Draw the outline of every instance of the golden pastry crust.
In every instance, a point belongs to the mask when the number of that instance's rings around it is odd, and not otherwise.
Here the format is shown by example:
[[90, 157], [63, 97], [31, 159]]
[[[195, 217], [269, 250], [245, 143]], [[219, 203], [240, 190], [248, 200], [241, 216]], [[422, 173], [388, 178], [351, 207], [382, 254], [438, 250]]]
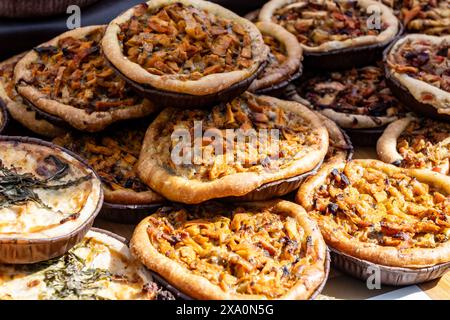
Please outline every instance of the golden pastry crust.
[[411, 116], [399, 120], [389, 125], [380, 138], [377, 144], [377, 152], [380, 159], [385, 162], [392, 163], [405, 168], [427, 169], [447, 175], [450, 175], [450, 124], [429, 119], [419, 119]]
[[6, 60], [0, 63], [0, 103], [5, 106], [12, 117], [27, 128], [36, 133], [48, 137], [53, 137], [64, 133], [63, 129], [56, 126], [45, 120], [39, 118], [34, 110], [27, 106], [20, 95], [16, 92], [14, 81], [14, 68], [16, 64], [27, 53], [22, 53]]
[[242, 203], [239, 207], [229, 207], [212, 203], [186, 208], [167, 208], [144, 219], [135, 229], [130, 246], [133, 254], [149, 268], [158, 273], [184, 293], [196, 299], [309, 299], [325, 279], [326, 261], [326, 247], [318, 228], [301, 207], [288, 201]]
[[[254, 75], [267, 57], [269, 50], [264, 44], [261, 34], [257, 28], [247, 20], [216, 4], [200, 0], [154, 0], [130, 9], [112, 21], [109, 25], [102, 43], [106, 58], [126, 77], [139, 84], [143, 84], [165, 91], [201, 96], [217, 93]], [[124, 52], [124, 47], [137, 48], [142, 41], [141, 36], [152, 42], [155, 37], [160, 44], [155, 46], [150, 43], [143, 48], [152, 55], [153, 60], [141, 55], [135, 50]], [[137, 15], [152, 19], [150, 27], [144, 28]], [[160, 50], [160, 46], [166, 46], [175, 58], [166, 57], [169, 53]], [[134, 37], [125, 36], [123, 32], [129, 30]], [[226, 31], [225, 25], [229, 25], [232, 31]], [[182, 40], [170, 40], [176, 35]], [[172, 8], [170, 16], [166, 8]], [[195, 58], [199, 66], [195, 66]], [[201, 48], [202, 53], [198, 53]]]
[[340, 162], [330, 163], [322, 168], [317, 175], [309, 179], [298, 191], [297, 200], [318, 223], [327, 244], [351, 256], [386, 266], [413, 268], [419, 268], [436, 265], [450, 261], [450, 178], [427, 170], [407, 169], [400, 168], [375, 160], [354, 160], [348, 163]]
[[156, 107], [151, 102], [136, 95], [107, 65], [100, 52], [100, 42], [106, 26], [91, 26], [77, 29], [66, 32], [26, 54], [17, 64], [15, 70], [15, 82], [18, 93], [31, 103], [34, 107], [45, 113], [61, 119], [77, 129], [84, 131], [100, 131], [114, 122], [127, 119], [143, 117], [155, 111]]
[[[305, 52], [328, 52], [345, 48], [366, 46], [376, 44], [387, 43], [394, 39], [399, 29], [399, 22], [390, 9], [386, 6], [374, 0], [358, 0], [354, 2], [342, 0], [309, 1], [273, 0], [265, 4], [259, 15], [259, 21], [270, 21], [280, 24], [290, 32], [296, 35]], [[374, 9], [381, 13], [381, 24], [380, 29], [370, 28], [367, 23]], [[352, 17], [343, 13], [352, 12]], [[329, 21], [334, 22], [331, 26]]]
[[[298, 103], [246, 93], [226, 104], [219, 105], [210, 110], [179, 110], [171, 108], [165, 109], [149, 127], [145, 137], [137, 168], [140, 178], [154, 190], [170, 200], [185, 203], [198, 203], [211, 199], [232, 196], [243, 196], [266, 183], [296, 176], [309, 171], [316, 167], [324, 158], [328, 148], [328, 133], [322, 123], [312, 111]], [[197, 129], [202, 136], [200, 159], [191, 157], [179, 146], [185, 146], [174, 134], [186, 132], [194, 132], [194, 121], [202, 122], [202, 127]], [[263, 133], [263, 128], [269, 137], [267, 144], [260, 144], [256, 141], [238, 141], [239, 134], [246, 135], [256, 132], [256, 136]], [[195, 151], [196, 142], [195, 137], [189, 141], [183, 140], [187, 148]], [[230, 138], [232, 142], [228, 142], [227, 130], [231, 130], [236, 135]], [[219, 140], [213, 143], [212, 136], [207, 136], [213, 133], [219, 136]], [[279, 138], [270, 138], [271, 129], [277, 133]], [[183, 161], [174, 162], [174, 157], [183, 157]]]

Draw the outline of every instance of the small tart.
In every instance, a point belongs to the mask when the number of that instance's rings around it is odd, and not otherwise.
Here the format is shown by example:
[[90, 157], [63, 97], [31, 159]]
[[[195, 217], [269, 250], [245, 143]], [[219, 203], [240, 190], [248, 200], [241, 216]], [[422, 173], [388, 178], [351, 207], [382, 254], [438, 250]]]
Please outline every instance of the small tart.
[[377, 152], [380, 159], [385, 162], [395, 164], [405, 168], [427, 169], [447, 175], [450, 175], [450, 124], [429, 119], [420, 119], [411, 117], [407, 117], [394, 122], [388, 126], [378, 142], [377, 147]]
[[300, 96], [309, 101], [312, 107], [323, 115], [331, 119], [344, 129], [351, 129], [378, 128], [394, 121], [404, 114], [405, 110], [401, 104], [395, 97], [387, 86], [384, 76], [384, 72], [382, 68], [377, 66], [368, 66], [361, 68], [354, 69], [338, 72], [331, 72], [312, 77], [304, 82], [297, 90]]
[[[302, 46], [306, 54], [312, 52], [328, 52], [342, 49], [387, 43], [394, 39], [399, 29], [399, 23], [391, 10], [386, 6], [374, 0], [359, 0], [355, 1], [341, 0], [315, 0], [311, 1], [303, 0], [298, 1], [290, 0], [271, 0], [262, 9], [259, 16], [259, 21], [272, 21], [282, 26], [297, 37], [298, 41]], [[381, 14], [381, 22], [380, 26], [371, 27], [370, 22], [375, 11]]]
[[411, 32], [423, 33], [433, 35], [442, 35], [450, 33], [450, 9], [448, 0], [397, 0], [398, 4], [397, 6], [400, 11], [400, 18], [408, 31]]
[[126, 119], [143, 117], [155, 111], [155, 106], [132, 91], [106, 63], [100, 49], [100, 42], [104, 34], [105, 26], [91, 26], [68, 31], [31, 51], [17, 63], [15, 70], [15, 80], [18, 93], [25, 99], [40, 113], [51, 118], [61, 119], [75, 128], [84, 131], [99, 131], [117, 121]]
[[53, 137], [64, 133], [64, 130], [43, 119], [30, 107], [26, 105], [22, 98], [17, 92], [15, 88], [14, 77], [14, 69], [18, 61], [24, 57], [25, 53], [24, 54], [20, 54], [0, 63], [0, 103], [6, 107], [10, 115], [17, 121], [30, 130], [40, 135], [48, 137]]
[[117, 239], [99, 230], [88, 232], [82, 241], [62, 256], [49, 261], [28, 265], [0, 265], [0, 300], [141, 300], [154, 299], [158, 297], [158, 286], [153, 282], [150, 274], [141, 263], [132, 256], [127, 246]]
[[268, 62], [264, 70], [257, 77], [250, 87], [248, 91], [259, 92], [268, 89], [268, 90], [282, 86], [286, 86], [288, 82], [301, 75], [301, 62], [303, 58], [302, 49], [294, 36], [279, 25], [269, 22], [259, 22], [255, 24], [261, 32], [263, 36], [264, 43], [270, 48]]
[[185, 203], [199, 203], [209, 199], [233, 196], [242, 196], [269, 182], [278, 181], [311, 171], [323, 160], [328, 148], [328, 135], [326, 129], [316, 115], [306, 107], [298, 103], [246, 93], [225, 104], [221, 104], [210, 110], [180, 110], [172, 108], [165, 108], [149, 127], [145, 137], [137, 169], [141, 179], [154, 190], [170, 200]]
[[102, 181], [105, 198], [105, 202], [116, 204], [151, 204], [165, 202], [161, 196], [154, 192], [145, 184], [138, 177], [135, 169], [141, 149], [143, 139], [148, 125], [139, 123], [132, 126], [127, 125], [119, 128], [112, 128], [101, 133], [91, 134], [76, 133], [74, 132], [65, 134], [54, 139], [53, 143], [60, 145], [74, 152], [84, 158], [87, 162], [97, 173]]
[[404, 169], [375, 160], [354, 160], [348, 163], [342, 162], [331, 163], [321, 169], [316, 176], [310, 178], [298, 191], [297, 200], [317, 222], [328, 245], [348, 255], [374, 263], [386, 266], [413, 268], [420, 268], [450, 262], [450, 178], [446, 176], [426, 170]]
[[203, 96], [220, 93], [226, 89], [253, 76], [265, 61], [269, 50], [264, 44], [261, 34], [255, 26], [247, 20], [216, 4], [200, 0], [155, 0], [133, 7], [112, 21], [109, 25], [102, 43], [105, 55], [114, 67], [128, 79], [140, 85], [145, 85], [164, 92]]
[[385, 56], [386, 68], [388, 77], [394, 80], [394, 85], [401, 87], [401, 90], [408, 92], [419, 103], [429, 105], [435, 108], [438, 114], [450, 115], [450, 36], [444, 36], [440, 37], [417, 34], [412, 34], [404, 37], [397, 41], [390, 49]]
[[326, 278], [326, 247], [318, 227], [307, 215], [302, 207], [287, 201], [245, 203], [238, 206], [227, 206], [214, 203], [207, 203], [199, 206], [164, 208], [143, 220], [136, 228], [130, 246], [133, 254], [149, 268], [159, 274], [185, 294], [198, 299], [309, 299]]
[[9, 263], [28, 263], [40, 261], [60, 255], [82, 238], [91, 225], [103, 202], [103, 194], [101, 188], [101, 183], [96, 174], [87, 166], [65, 150], [54, 145], [37, 139], [14, 137], [1, 137], [0, 142], [0, 180], [2, 187], [0, 194], [0, 262]]

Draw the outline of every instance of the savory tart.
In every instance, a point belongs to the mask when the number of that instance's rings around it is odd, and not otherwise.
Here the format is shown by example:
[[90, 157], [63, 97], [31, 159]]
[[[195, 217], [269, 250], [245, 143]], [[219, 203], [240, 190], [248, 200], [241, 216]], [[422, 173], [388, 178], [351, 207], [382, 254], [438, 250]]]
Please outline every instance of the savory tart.
[[129, 125], [125, 126], [115, 127], [100, 133], [91, 133], [93, 134], [71, 132], [55, 138], [53, 142], [74, 152], [84, 158], [91, 167], [96, 171], [103, 183], [104, 196], [106, 202], [116, 204], [145, 204], [160, 203], [165, 200], [153, 191], [144, 183], [138, 178], [135, 168], [138, 160], [147, 126], [146, 123], [136, 123], [131, 126]]
[[161, 298], [165, 295], [169, 296], [154, 283], [150, 274], [143, 265], [132, 256], [126, 244], [122, 242], [111, 234], [94, 228], [86, 234], [82, 241], [62, 256], [51, 260], [29, 265], [10, 265], [0, 264], [0, 300], [151, 300]]
[[163, 208], [143, 220], [135, 229], [130, 246], [133, 254], [149, 268], [159, 274], [184, 293], [196, 299], [310, 299], [326, 279], [327, 259], [327, 249], [319, 230], [315, 223], [310, 219], [302, 207], [287, 201], [244, 203], [238, 206], [227, 206], [216, 203], [206, 203], [202, 205], [185, 207], [169, 207]]
[[280, 26], [271, 22], [258, 22], [256, 25], [262, 34], [264, 42], [270, 49], [268, 61], [263, 71], [257, 77], [251, 85], [249, 89], [250, 92], [264, 93], [280, 89], [287, 86], [289, 82], [294, 80], [301, 75], [301, 62], [303, 58], [302, 49], [296, 40], [295, 36], [290, 33]]
[[450, 124], [422, 118], [407, 117], [396, 121], [389, 125], [379, 140], [377, 146], [377, 152], [380, 159], [387, 163], [391, 163], [406, 168], [426, 169], [441, 173], [450, 176]]
[[260, 32], [253, 23], [214, 3], [200, 0], [154, 0], [136, 6], [125, 12], [110, 23], [102, 43], [105, 55], [110, 62], [135, 88], [148, 96], [158, 98], [158, 102], [169, 106], [194, 107], [231, 99], [246, 90], [263, 66], [267, 57], [269, 49], [264, 43]]
[[14, 69], [18, 61], [22, 59], [25, 54], [20, 54], [0, 63], [0, 105], [6, 107], [11, 117], [33, 132], [46, 137], [52, 137], [64, 133], [63, 129], [43, 119], [30, 107], [26, 105], [22, 98], [17, 92], [15, 88], [14, 77]]
[[[296, 36], [304, 51], [306, 62], [317, 68], [331, 68], [335, 69], [370, 63], [374, 56], [373, 51], [380, 51], [394, 39], [400, 29], [398, 20], [390, 9], [381, 3], [374, 0], [358, 0], [354, 1], [344, 0], [271, 0], [260, 10], [259, 21], [273, 22], [277, 23]], [[379, 19], [374, 19], [374, 13], [379, 13]]]
[[112, 123], [122, 120], [143, 117], [153, 112], [156, 108], [151, 102], [138, 96], [107, 64], [101, 53], [100, 44], [106, 26], [90, 26], [69, 31], [32, 50], [17, 63], [15, 70], [15, 82], [18, 93], [40, 114], [50, 120], [59, 123], [64, 122], [79, 130], [86, 131], [100, 131]]
[[313, 112], [299, 103], [281, 100], [275, 98], [245, 93], [228, 103], [218, 105], [211, 109], [182, 110], [171, 108], [164, 109], [149, 127], [145, 137], [137, 168], [139, 177], [154, 190], [170, 200], [185, 203], [198, 203], [215, 198], [244, 196], [264, 184], [297, 176], [312, 170], [323, 160], [328, 148], [328, 136], [326, 128]]
[[439, 35], [450, 34], [450, 9], [448, 0], [396, 0], [397, 7], [400, 11], [399, 16], [407, 31], [411, 32], [422, 33], [433, 35]]
[[0, 193], [0, 263], [28, 263], [37, 262], [52, 258], [62, 254], [79, 241], [88, 230], [101, 207], [103, 200], [103, 194], [101, 188], [101, 183], [94, 171], [65, 150], [55, 145], [37, 139], [5, 136], [0, 138], [0, 183], [2, 187]]
[[427, 35], [415, 34], [405, 36], [396, 42], [392, 46], [385, 54], [386, 75], [388, 79], [388, 83], [393, 91], [404, 104], [414, 110], [435, 118], [450, 119], [450, 36], [444, 36], [440, 37]]
[[310, 178], [298, 191], [297, 200], [317, 222], [328, 245], [348, 255], [377, 264], [386, 266], [410, 268], [420, 268], [450, 262], [450, 177], [426, 170], [400, 168], [377, 160], [354, 160], [350, 162], [334, 162], [323, 167], [316, 176]]

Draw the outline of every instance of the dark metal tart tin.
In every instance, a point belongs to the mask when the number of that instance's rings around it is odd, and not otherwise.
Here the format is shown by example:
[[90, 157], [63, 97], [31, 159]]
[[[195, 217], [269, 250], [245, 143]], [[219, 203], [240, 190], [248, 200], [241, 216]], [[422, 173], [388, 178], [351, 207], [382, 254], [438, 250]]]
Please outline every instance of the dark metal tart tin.
[[[61, 256], [71, 249], [75, 245], [81, 241], [92, 226], [95, 218], [101, 209], [103, 202], [103, 192], [100, 187], [100, 196], [96, 207], [87, 220], [82, 223], [79, 227], [68, 234], [50, 238], [36, 239], [24, 239], [18, 238], [2, 239], [0, 234], [0, 263], [17, 264], [26, 264], [39, 262], [51, 259], [55, 257]], [[68, 150], [52, 143], [35, 138], [11, 136], [0, 136], [0, 141], [10, 141], [18, 143], [16, 144], [25, 143], [39, 145], [59, 150], [68, 154], [80, 162], [91, 171], [93, 175], [96, 179], [100, 180], [96, 172], [82, 160], [79, 156]]]
[[0, 97], [0, 112], [2, 116], [2, 119], [0, 125], [0, 134], [4, 131], [7, 126], [9, 122], [9, 114], [8, 114], [6, 106], [3, 100]]
[[36, 115], [49, 122], [54, 125], [63, 129], [73, 129], [69, 124], [62, 119], [56, 116], [46, 112], [40, 109], [27, 99], [25, 97], [21, 97], [26, 104], [28, 106], [36, 112]]
[[333, 266], [348, 274], [364, 281], [374, 274], [375, 270], [379, 270], [380, 274], [380, 283], [385, 285], [400, 286], [417, 284], [433, 280], [441, 277], [448, 271], [450, 270], [450, 262], [445, 263], [433, 266], [416, 269], [384, 266], [350, 256], [336, 249], [330, 248]]
[[379, 137], [384, 133], [385, 126], [377, 128], [359, 129], [344, 129], [347, 134], [350, 138], [353, 145], [364, 147], [375, 146]]
[[269, 95], [277, 97], [282, 97], [284, 94], [286, 88], [291, 82], [295, 81], [301, 77], [303, 72], [303, 67], [301, 63], [300, 66], [299, 70], [295, 73], [291, 75], [285, 80], [281, 82], [273, 84], [272, 86], [266, 88], [262, 88], [255, 91], [254, 93], [257, 94], [265, 95]]
[[165, 205], [163, 203], [157, 204], [149, 204], [145, 205], [139, 204], [116, 204], [112, 203], [104, 202], [101, 210], [99, 214], [99, 217], [105, 220], [117, 223], [126, 224], [136, 224], [146, 217], [151, 214], [157, 209]]
[[84, 7], [99, 1], [97, 0], [0, 0], [0, 17], [16, 18], [43, 17], [65, 13], [69, 5], [76, 5], [80, 7]]

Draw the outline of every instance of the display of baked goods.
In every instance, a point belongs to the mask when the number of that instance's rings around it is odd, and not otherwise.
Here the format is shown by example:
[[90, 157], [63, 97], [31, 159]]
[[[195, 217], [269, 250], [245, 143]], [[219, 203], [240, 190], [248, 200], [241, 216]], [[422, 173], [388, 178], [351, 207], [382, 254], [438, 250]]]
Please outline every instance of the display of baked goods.
[[69, 31], [36, 48], [25, 55], [17, 64], [15, 68], [15, 82], [18, 93], [41, 115], [50, 121], [58, 123], [64, 122], [79, 130], [86, 131], [98, 131], [102, 130], [112, 123], [122, 120], [143, 117], [155, 111], [155, 105], [133, 92], [107, 64], [101, 53], [100, 42], [104, 34], [105, 26], [90, 26]]
[[410, 116], [405, 118], [398, 120], [389, 125], [379, 140], [377, 146], [377, 152], [380, 159], [387, 163], [391, 163], [406, 168], [426, 169], [441, 173], [446, 175], [450, 175], [450, 123], [440, 122], [424, 118], [415, 118]]
[[20, 54], [0, 63], [0, 105], [4, 106], [8, 111], [12, 118], [20, 123], [27, 128], [36, 133], [43, 136], [52, 137], [63, 133], [65, 130], [43, 119], [30, 107], [26, 105], [21, 96], [17, 92], [15, 88], [14, 77], [14, 68], [16, 64], [26, 54]]
[[388, 83], [393, 91], [404, 104], [415, 111], [434, 118], [450, 119], [450, 67], [449, 63], [450, 59], [450, 53], [449, 48], [450, 40], [450, 36], [444, 36], [440, 37], [420, 34], [412, 34], [399, 39], [386, 53], [384, 58]]
[[254, 24], [219, 5], [204, 0], [153, 0], [130, 9], [112, 21], [109, 25], [102, 43], [105, 56], [130, 84], [146, 96], [159, 99], [160, 104], [183, 107], [197, 107], [231, 99], [246, 90], [260, 71], [267, 57], [269, 49], [264, 44], [261, 34]]
[[[185, 203], [199, 203], [210, 199], [234, 196], [244, 196], [264, 184], [294, 177], [312, 170], [323, 160], [328, 148], [328, 132], [316, 115], [306, 107], [298, 103], [265, 96], [257, 96], [247, 92], [228, 103], [218, 105], [211, 109], [180, 110], [173, 108], [168, 108], [162, 111], [149, 127], [145, 137], [137, 168], [140, 178], [154, 190], [170, 200]], [[261, 129], [266, 130], [267, 143], [261, 143], [263, 135], [257, 136]], [[199, 156], [184, 152], [183, 150], [197, 147]], [[227, 137], [227, 129], [238, 129], [235, 135]], [[272, 136], [271, 130], [280, 134]], [[201, 123], [201, 127], [196, 127], [196, 122]]]
[[149, 268], [162, 276], [179, 290], [192, 297], [199, 299], [309, 299], [317, 290], [326, 277], [327, 261], [326, 247], [317, 225], [310, 219], [302, 207], [287, 201], [274, 201], [270, 202], [255, 202], [232, 206], [221, 205], [217, 203], [207, 203], [197, 206], [164, 208], [146, 218], [136, 227], [130, 246], [133, 254]]
[[0, 263], [28, 263], [42, 261], [60, 255], [79, 241], [89, 229], [103, 202], [103, 195], [100, 181], [92, 170], [66, 151], [54, 145], [41, 140], [23, 137], [11, 137], [1, 136], [0, 144]]
[[135, 300], [149, 300], [160, 299], [171, 295], [162, 290], [154, 283], [148, 270], [132, 256], [127, 246], [109, 233], [94, 228], [74, 247], [62, 256], [48, 261], [27, 265], [10, 265], [0, 264], [0, 300]]
[[279, 25], [269, 22], [260, 22], [255, 24], [262, 34], [264, 42], [270, 49], [267, 65], [250, 86], [249, 91], [253, 92], [264, 93], [270, 92], [287, 86], [292, 81], [298, 78], [301, 74], [302, 67], [301, 62], [303, 58], [302, 48], [296, 40], [295, 36], [288, 32]]
[[426, 170], [410, 169], [401, 168], [375, 160], [354, 160], [350, 162], [337, 162], [328, 164], [321, 169], [316, 176], [310, 178], [298, 191], [297, 200], [318, 223], [325, 240], [330, 247], [350, 256], [385, 266], [412, 268], [421, 268], [450, 262], [450, 177]]

